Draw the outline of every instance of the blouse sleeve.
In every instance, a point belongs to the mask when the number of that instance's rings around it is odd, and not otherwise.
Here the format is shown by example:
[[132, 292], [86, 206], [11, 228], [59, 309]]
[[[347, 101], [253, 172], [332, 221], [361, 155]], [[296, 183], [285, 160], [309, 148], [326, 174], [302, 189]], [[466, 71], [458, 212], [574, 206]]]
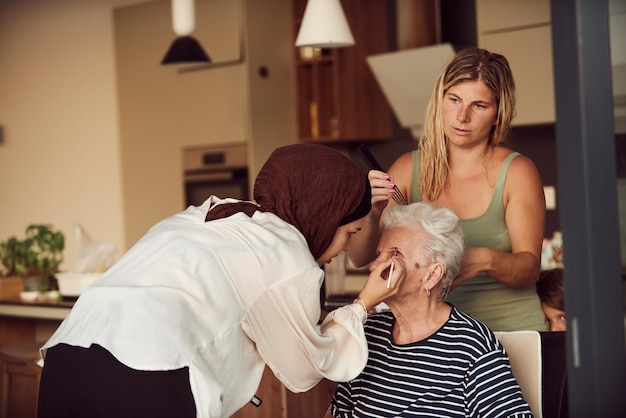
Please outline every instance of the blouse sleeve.
[[319, 273], [312, 273], [304, 277], [300, 276], [283, 282], [266, 290], [253, 304], [244, 317], [242, 327], [248, 337], [256, 343], [257, 350], [278, 379], [292, 392], [301, 392], [309, 390], [323, 378], [335, 381], [347, 381], [357, 376], [365, 366], [367, 359], [367, 346], [363, 326], [366, 316], [364, 311], [359, 305], [350, 305], [336, 309], [328, 315], [319, 327], [317, 324], [320, 314], [319, 292], [320, 288]]

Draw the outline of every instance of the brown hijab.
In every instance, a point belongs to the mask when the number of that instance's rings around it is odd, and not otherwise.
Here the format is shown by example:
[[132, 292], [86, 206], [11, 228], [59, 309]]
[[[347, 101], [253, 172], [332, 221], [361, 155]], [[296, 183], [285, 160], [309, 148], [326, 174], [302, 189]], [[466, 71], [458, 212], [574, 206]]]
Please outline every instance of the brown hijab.
[[329, 147], [315, 144], [296, 144], [278, 148], [270, 156], [258, 174], [254, 187], [254, 198], [259, 206], [244, 202], [220, 205], [211, 210], [206, 217], [207, 221], [223, 218], [242, 211], [250, 216], [257, 210], [273, 213], [296, 228], [305, 236], [313, 257], [317, 260], [329, 246], [339, 226], [361, 218], [367, 214], [371, 207], [371, 193], [368, 179], [355, 164], [346, 157]]

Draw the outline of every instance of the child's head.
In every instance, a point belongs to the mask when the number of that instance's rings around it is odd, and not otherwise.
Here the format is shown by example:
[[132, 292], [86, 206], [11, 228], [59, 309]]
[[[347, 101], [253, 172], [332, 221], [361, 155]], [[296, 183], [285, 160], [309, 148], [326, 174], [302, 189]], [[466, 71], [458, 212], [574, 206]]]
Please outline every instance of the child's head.
[[566, 321], [564, 303], [564, 294], [563, 271], [560, 267], [555, 269], [547, 270], [540, 272], [540, 277], [536, 285], [537, 292], [541, 301], [541, 306], [544, 313], [545, 319], [550, 331], [566, 331]]

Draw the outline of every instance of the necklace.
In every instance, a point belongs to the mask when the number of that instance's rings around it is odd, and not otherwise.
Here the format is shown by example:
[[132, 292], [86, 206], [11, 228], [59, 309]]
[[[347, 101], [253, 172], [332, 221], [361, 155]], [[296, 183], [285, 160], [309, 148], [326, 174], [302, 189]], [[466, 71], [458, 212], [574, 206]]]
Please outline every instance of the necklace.
[[[494, 146], [492, 145], [488, 145], [488, 149], [483, 158], [482, 165], [482, 171], [487, 184], [491, 189], [495, 188], [497, 181], [492, 185], [489, 180], [489, 177], [487, 169], [487, 164], [492, 155]], [[450, 191], [453, 186], [453, 177], [451, 174], [451, 170], [448, 166], [448, 175], [446, 176], [445, 185], [442, 193], [447, 194], [449, 189]]]

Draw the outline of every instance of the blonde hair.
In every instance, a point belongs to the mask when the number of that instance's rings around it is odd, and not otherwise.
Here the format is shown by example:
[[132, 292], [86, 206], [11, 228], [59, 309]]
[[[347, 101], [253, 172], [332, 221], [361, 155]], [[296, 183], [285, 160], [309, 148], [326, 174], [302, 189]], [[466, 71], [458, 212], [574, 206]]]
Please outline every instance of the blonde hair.
[[515, 85], [513, 76], [507, 59], [502, 55], [478, 48], [468, 48], [457, 53], [445, 67], [440, 74], [433, 90], [427, 109], [423, 134], [420, 138], [418, 146], [420, 153], [420, 165], [419, 184], [422, 200], [433, 201], [443, 192], [449, 169], [448, 162], [447, 140], [445, 136], [441, 111], [443, 97], [446, 91], [457, 84], [466, 81], [482, 81], [494, 95], [497, 101], [496, 123], [492, 129], [489, 140], [489, 145], [499, 145], [504, 141], [508, 133], [512, 119], [515, 115]]

